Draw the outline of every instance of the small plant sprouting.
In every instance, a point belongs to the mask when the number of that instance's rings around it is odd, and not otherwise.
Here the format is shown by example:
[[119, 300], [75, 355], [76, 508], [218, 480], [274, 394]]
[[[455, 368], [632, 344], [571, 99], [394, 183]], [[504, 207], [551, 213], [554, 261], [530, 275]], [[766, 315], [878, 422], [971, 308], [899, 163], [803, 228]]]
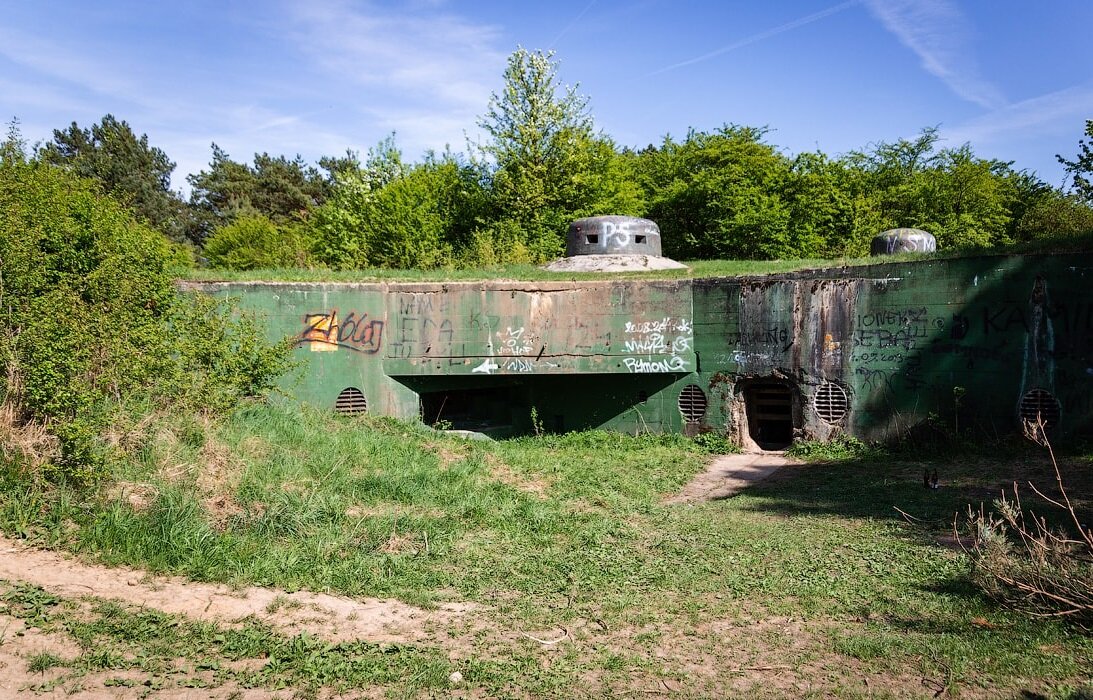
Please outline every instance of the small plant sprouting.
[[537, 437], [541, 437], [545, 432], [543, 424], [536, 407], [532, 405], [530, 412], [530, 418], [534, 434]]
[[27, 669], [29, 673], [43, 673], [50, 669], [64, 664], [64, 660], [57, 656], [49, 652], [42, 652], [33, 656], [29, 659]]
[[953, 386], [954, 416], [954, 431], [957, 436], [960, 436], [959, 422], [959, 418], [962, 401], [966, 393], [966, 389], [961, 386]]

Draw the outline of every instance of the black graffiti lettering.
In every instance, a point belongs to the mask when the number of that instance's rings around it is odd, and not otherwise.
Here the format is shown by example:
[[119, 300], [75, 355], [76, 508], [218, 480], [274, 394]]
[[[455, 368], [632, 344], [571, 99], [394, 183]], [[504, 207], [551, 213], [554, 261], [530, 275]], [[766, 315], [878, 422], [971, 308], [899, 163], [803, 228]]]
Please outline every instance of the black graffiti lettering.
[[769, 327], [732, 331], [728, 333], [727, 340], [730, 345], [748, 346], [761, 345], [781, 345], [787, 348], [792, 346], [795, 340], [792, 336], [788, 327], [784, 326], [769, 326]]
[[315, 313], [304, 315], [304, 329], [297, 338], [296, 345], [314, 342], [335, 344], [340, 347], [368, 354], [374, 354], [380, 351], [385, 322], [378, 319], [370, 319], [367, 313], [350, 312], [344, 319], [339, 319], [337, 310], [333, 310], [328, 313]]
[[399, 342], [405, 344], [412, 344], [416, 342], [417, 321], [417, 317], [409, 316], [401, 316], [399, 320]]
[[413, 294], [399, 296], [399, 311], [400, 315], [421, 315], [433, 312], [433, 294]]
[[991, 332], [1005, 332], [1016, 325], [1027, 333], [1028, 329], [1023, 310], [1018, 307], [1011, 307], [997, 310], [993, 312], [988, 308], [983, 309], [983, 330], [985, 336]]
[[891, 326], [907, 326], [919, 324], [926, 324], [928, 320], [928, 313], [925, 307], [916, 308], [883, 310], [871, 313], [859, 314], [856, 325], [860, 328]]
[[916, 348], [917, 338], [926, 336], [926, 329], [902, 328], [895, 331], [884, 329], [858, 329], [854, 335], [854, 347], [859, 347], [883, 349], [898, 347], [908, 351]]
[[1093, 331], [1093, 304], [1081, 302], [1072, 305], [1064, 302], [1052, 303], [1048, 309], [1048, 316], [1055, 322], [1059, 324], [1064, 333], [1083, 337]]
[[888, 371], [881, 369], [859, 367], [855, 369], [855, 374], [862, 377], [862, 384], [865, 389], [871, 391], [879, 389], [884, 389], [891, 390], [891, 378]]

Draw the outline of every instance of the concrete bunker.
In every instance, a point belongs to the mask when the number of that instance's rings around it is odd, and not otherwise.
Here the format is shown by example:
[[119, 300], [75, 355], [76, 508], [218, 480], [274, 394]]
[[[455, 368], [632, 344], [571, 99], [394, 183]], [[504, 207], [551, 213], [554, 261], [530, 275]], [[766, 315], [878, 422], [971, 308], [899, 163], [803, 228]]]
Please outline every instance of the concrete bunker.
[[577, 272], [615, 272], [648, 270], [681, 269], [687, 266], [662, 256], [661, 233], [657, 224], [649, 220], [630, 216], [606, 215], [583, 218], [571, 222], [567, 235], [565, 257], [545, 265], [544, 269], [554, 271]]
[[[779, 447], [797, 439], [827, 440], [842, 434], [869, 441], [901, 439], [920, 422], [940, 419], [964, 431], [1020, 430], [1023, 421], [1040, 419], [1061, 438], [1088, 435], [1093, 421], [1093, 310], [1088, 281], [1093, 272], [1093, 258], [1087, 252], [1062, 255], [985, 256], [907, 261], [740, 277], [563, 279], [536, 281], [182, 283], [183, 289], [243, 297], [246, 307], [267, 314], [271, 339], [294, 336], [297, 356], [308, 369], [302, 381], [285, 387], [299, 400], [350, 415], [367, 414], [486, 429], [493, 436], [599, 428], [627, 432], [724, 432], [745, 447]], [[586, 240], [603, 232], [581, 228]]]

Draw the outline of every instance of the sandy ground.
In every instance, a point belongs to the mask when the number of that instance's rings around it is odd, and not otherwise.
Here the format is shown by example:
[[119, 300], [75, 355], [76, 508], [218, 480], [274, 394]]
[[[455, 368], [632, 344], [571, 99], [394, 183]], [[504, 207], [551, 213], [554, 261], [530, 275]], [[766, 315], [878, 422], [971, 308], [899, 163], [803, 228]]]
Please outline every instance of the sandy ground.
[[735, 495], [753, 483], [768, 477], [781, 467], [799, 463], [778, 452], [755, 452], [719, 456], [710, 465], [705, 472], [699, 474], [678, 493], [667, 499], [667, 503], [685, 504], [724, 499]]
[[361, 640], [398, 643], [426, 639], [430, 629], [444, 625], [476, 606], [464, 603], [445, 603], [431, 610], [414, 607], [398, 601], [368, 598], [353, 598], [301, 591], [291, 593], [271, 588], [250, 587], [236, 590], [226, 586], [191, 582], [178, 577], [159, 577], [135, 569], [106, 567], [83, 563], [60, 553], [29, 548], [0, 536], [0, 579], [31, 583], [59, 596], [95, 596], [206, 621], [229, 623], [251, 616], [291, 636], [303, 632], [334, 642]]

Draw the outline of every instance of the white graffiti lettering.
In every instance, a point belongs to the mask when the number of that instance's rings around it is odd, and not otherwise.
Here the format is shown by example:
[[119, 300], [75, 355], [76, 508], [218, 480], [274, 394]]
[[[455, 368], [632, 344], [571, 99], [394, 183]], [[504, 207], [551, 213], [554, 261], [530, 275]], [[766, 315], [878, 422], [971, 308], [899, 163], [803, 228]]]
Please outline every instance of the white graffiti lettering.
[[657, 360], [651, 360], [640, 358], [624, 358], [623, 362], [627, 368], [632, 373], [687, 372], [687, 361], [678, 356], [673, 356], [669, 358]]

